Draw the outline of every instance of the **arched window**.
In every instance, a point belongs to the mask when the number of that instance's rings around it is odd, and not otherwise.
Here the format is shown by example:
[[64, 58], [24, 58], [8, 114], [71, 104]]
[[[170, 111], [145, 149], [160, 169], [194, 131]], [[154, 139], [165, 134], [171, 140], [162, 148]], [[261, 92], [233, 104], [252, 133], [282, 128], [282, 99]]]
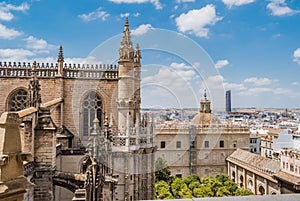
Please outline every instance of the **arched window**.
[[9, 95], [8, 104], [8, 111], [18, 111], [22, 110], [26, 108], [26, 106], [28, 99], [28, 92], [24, 89], [18, 89], [14, 91]]
[[263, 186], [260, 186], [258, 190], [259, 190], [260, 195], [265, 195], [265, 190]]
[[93, 91], [89, 93], [88, 93], [84, 99], [82, 103], [82, 129], [82, 135], [85, 136], [90, 136], [92, 125], [93, 127], [93, 120], [95, 119], [95, 115], [99, 121], [99, 125], [101, 128], [102, 116], [102, 102], [100, 96], [95, 93], [97, 92], [93, 92]]
[[243, 187], [244, 183], [244, 179], [242, 175], [240, 177], [240, 187]]
[[232, 171], [232, 181], [235, 182], [235, 171]]
[[248, 187], [251, 191], [253, 187], [253, 182], [254, 181], [250, 180], [248, 182]]

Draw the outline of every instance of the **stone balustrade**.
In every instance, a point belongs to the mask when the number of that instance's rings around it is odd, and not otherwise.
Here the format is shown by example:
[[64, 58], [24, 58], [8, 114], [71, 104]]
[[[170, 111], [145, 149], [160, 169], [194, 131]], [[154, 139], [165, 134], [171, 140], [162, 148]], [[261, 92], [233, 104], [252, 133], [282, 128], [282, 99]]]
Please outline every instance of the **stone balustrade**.
[[[106, 64], [97, 64], [93, 65], [85, 64], [66, 64], [65, 62], [63, 69], [63, 78], [74, 79], [118, 79], [118, 68], [116, 65]], [[27, 78], [31, 76], [32, 67], [32, 63], [20, 62], [0, 62], [0, 78], [7, 77], [21, 77]], [[48, 63], [37, 63], [36, 69], [39, 77], [42, 78], [50, 78], [58, 76], [58, 64]]]

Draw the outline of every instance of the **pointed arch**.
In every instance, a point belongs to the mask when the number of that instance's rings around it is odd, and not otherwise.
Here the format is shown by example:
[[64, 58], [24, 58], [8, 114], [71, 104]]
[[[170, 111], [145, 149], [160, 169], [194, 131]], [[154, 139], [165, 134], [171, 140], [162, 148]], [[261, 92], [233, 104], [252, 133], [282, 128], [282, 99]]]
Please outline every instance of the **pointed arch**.
[[99, 121], [99, 126], [101, 127], [102, 126], [103, 114], [103, 102], [101, 96], [95, 91], [89, 91], [84, 95], [82, 100], [81, 103], [81, 119], [80, 117], [81, 124], [81, 131], [83, 138], [91, 136], [90, 135], [92, 126], [93, 126], [93, 121], [96, 116]]
[[28, 99], [28, 92], [26, 88], [20, 87], [15, 89], [8, 95], [7, 102], [7, 111], [19, 111], [25, 109], [27, 105]]

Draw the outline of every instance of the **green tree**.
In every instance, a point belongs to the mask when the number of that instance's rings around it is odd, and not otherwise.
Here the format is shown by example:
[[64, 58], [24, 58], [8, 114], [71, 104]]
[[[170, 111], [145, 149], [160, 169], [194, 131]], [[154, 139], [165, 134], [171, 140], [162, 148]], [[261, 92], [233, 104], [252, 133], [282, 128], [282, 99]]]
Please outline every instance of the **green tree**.
[[214, 177], [219, 181], [223, 183], [229, 180], [230, 180], [228, 176], [223, 174], [219, 174]]
[[171, 174], [169, 166], [168, 166], [166, 161], [163, 159], [159, 157], [155, 162], [155, 181], [157, 182], [162, 180], [168, 182], [170, 181], [170, 176]]
[[185, 184], [182, 180], [182, 179], [175, 177], [177, 178], [174, 178], [171, 185], [172, 193], [173, 194], [175, 198], [180, 198], [179, 196], [179, 192], [183, 185]]
[[173, 197], [170, 191], [170, 188], [168, 183], [164, 181], [158, 181], [157, 183], [156, 181], [155, 188], [156, 194], [155, 198], [158, 199], [173, 199]]
[[210, 187], [202, 185], [196, 188], [194, 188], [193, 193], [195, 197], [212, 197], [214, 196], [214, 192], [212, 191]]
[[186, 184], [184, 183], [182, 187], [179, 192], [179, 193], [180, 198], [193, 198], [193, 196], [192, 191], [188, 188]]
[[178, 178], [174, 176], [168, 176], [168, 183], [164, 181], [158, 182], [156, 184], [156, 198], [159, 199], [185, 198], [202, 197], [215, 197], [232, 196], [236, 196], [253, 195], [252, 192], [244, 188], [238, 188], [237, 184], [234, 182], [227, 176], [223, 174], [220, 174], [215, 177], [209, 177], [205, 176], [200, 178], [198, 175], [190, 175], [184, 179]]
[[188, 186], [191, 191], [192, 191], [196, 188], [200, 187], [201, 186], [200, 181], [194, 181], [192, 182], [188, 185]]
[[204, 179], [203, 177], [202, 183], [207, 186], [211, 188], [211, 190], [214, 194], [214, 196], [217, 196], [217, 192], [220, 187], [222, 187], [222, 182], [221, 182], [217, 179], [214, 177], [205, 177]]
[[237, 184], [228, 178], [229, 179], [222, 184], [227, 187], [227, 188], [231, 193], [233, 196], [235, 192], [238, 188]]
[[188, 186], [191, 184], [189, 183], [196, 182], [200, 182], [200, 177], [198, 175], [194, 174], [193, 174], [191, 175], [190, 175], [184, 179], [184, 181], [187, 185]]
[[254, 195], [250, 190], [246, 189], [244, 187], [236, 189], [235, 194], [237, 196], [243, 196]]
[[171, 186], [172, 192], [175, 198], [192, 198], [193, 196], [192, 197], [192, 192], [187, 186], [182, 179], [178, 178], [175, 178], [172, 183]]
[[222, 186], [218, 188], [217, 189], [215, 194], [217, 197], [221, 197], [228, 196], [232, 195], [232, 194], [229, 190], [227, 186]]

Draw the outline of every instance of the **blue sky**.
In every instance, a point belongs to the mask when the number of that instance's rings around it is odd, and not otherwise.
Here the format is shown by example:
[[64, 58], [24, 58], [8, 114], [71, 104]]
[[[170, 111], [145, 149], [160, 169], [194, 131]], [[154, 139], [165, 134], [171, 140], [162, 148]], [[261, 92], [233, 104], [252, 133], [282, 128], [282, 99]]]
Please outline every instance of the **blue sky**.
[[271, 0], [267, 1], [255, 0], [50, 0], [35, 0], [27, 1], [0, 1], [0, 61], [30, 61], [35, 60], [47, 62], [55, 62], [59, 45], [63, 45], [66, 63], [93, 63], [97, 62], [114, 63], [118, 56], [118, 46], [124, 23], [128, 16], [134, 44], [139, 42], [142, 52], [143, 75], [142, 88], [142, 107], [198, 107], [201, 94], [206, 88], [215, 108], [224, 107], [224, 90], [231, 89], [233, 107], [276, 107], [285, 108], [300, 107], [300, 25], [300, 1], [292, 0]]

